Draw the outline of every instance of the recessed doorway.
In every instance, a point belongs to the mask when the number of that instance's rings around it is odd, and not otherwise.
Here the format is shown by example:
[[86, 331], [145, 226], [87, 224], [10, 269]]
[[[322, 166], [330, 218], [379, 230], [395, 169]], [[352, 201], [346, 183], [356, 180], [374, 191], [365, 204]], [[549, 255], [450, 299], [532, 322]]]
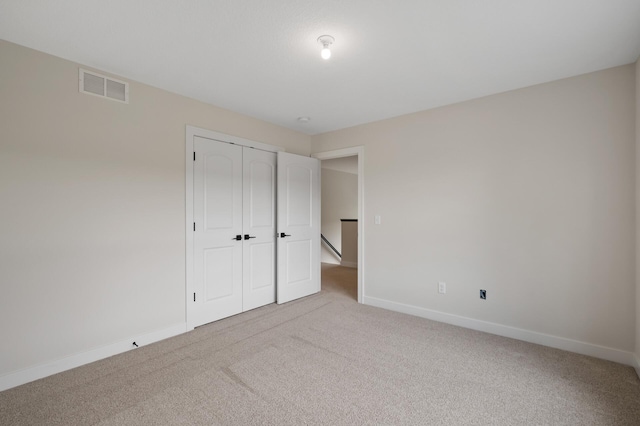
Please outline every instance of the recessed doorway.
[[[334, 163], [340, 167], [340, 163], [345, 167], [351, 167], [356, 166], [357, 174], [357, 184], [356, 199], [357, 207], [356, 212], [356, 217], [340, 218], [341, 219], [355, 219], [357, 222], [357, 264], [355, 271], [357, 274], [357, 299], [359, 303], [362, 303], [364, 295], [364, 282], [365, 284], [364, 260], [365, 256], [364, 249], [364, 150], [363, 146], [354, 147], [316, 153], [311, 156], [323, 161], [337, 159], [345, 159]], [[329, 270], [333, 265], [329, 265], [329, 269], [323, 263], [323, 274], [332, 274], [339, 271]], [[349, 162], [353, 166], [348, 166]], [[323, 205], [325, 202], [323, 195]], [[325, 252], [325, 255], [330, 252]]]

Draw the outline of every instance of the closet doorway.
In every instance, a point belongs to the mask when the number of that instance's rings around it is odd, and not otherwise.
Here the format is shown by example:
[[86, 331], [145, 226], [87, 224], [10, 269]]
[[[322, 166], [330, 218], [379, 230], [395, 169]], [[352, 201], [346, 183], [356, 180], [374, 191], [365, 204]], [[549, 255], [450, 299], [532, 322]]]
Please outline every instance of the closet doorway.
[[[276, 245], [275, 241], [276, 211], [276, 153], [270, 152], [195, 136], [194, 143], [194, 289], [194, 311], [195, 323], [204, 324], [274, 302], [276, 298], [276, 276], [275, 271]], [[198, 295], [202, 300], [198, 304]]]
[[317, 159], [283, 152], [280, 148], [206, 130], [187, 126], [186, 144], [186, 320], [189, 329], [274, 302], [283, 303], [320, 291], [320, 167]]

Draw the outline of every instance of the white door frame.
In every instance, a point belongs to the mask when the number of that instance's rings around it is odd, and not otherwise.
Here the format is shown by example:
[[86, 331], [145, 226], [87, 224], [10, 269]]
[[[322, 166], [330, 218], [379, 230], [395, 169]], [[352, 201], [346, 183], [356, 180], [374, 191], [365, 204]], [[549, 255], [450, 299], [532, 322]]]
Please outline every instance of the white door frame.
[[186, 171], [186, 205], [185, 228], [186, 233], [185, 262], [186, 277], [185, 296], [185, 321], [187, 325], [187, 331], [194, 330], [194, 316], [189, 314], [191, 304], [189, 303], [193, 296], [194, 290], [194, 273], [193, 269], [194, 261], [193, 245], [194, 241], [193, 229], [194, 217], [193, 202], [194, 204], [194, 166], [193, 162], [194, 144], [194, 137], [197, 136], [209, 139], [258, 149], [273, 152], [283, 151], [283, 148], [209, 130], [187, 125], [186, 128], [185, 159]]
[[364, 289], [365, 282], [364, 277], [364, 261], [365, 257], [364, 248], [364, 168], [364, 146], [356, 146], [347, 148], [316, 153], [312, 154], [312, 157], [322, 160], [327, 160], [337, 158], [347, 157], [356, 155], [358, 158], [358, 223], [358, 256], [357, 277], [358, 281], [357, 296], [358, 303], [363, 303]]

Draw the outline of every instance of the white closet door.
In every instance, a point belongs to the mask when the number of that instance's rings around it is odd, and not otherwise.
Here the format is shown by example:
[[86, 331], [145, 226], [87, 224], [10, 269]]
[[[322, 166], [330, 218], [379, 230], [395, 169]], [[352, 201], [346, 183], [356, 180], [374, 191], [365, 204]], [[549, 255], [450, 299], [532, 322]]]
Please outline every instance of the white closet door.
[[275, 240], [276, 210], [275, 199], [276, 181], [276, 154], [244, 147], [243, 152], [243, 311], [275, 302], [276, 294], [276, 278], [275, 269], [276, 253]]
[[200, 325], [242, 312], [242, 253], [243, 249], [242, 228], [242, 147], [195, 137], [194, 142], [195, 159], [194, 170], [194, 283], [195, 325]]
[[292, 154], [278, 152], [277, 191], [277, 233], [278, 256], [277, 265], [277, 303], [284, 303], [320, 291], [320, 173], [319, 160]]

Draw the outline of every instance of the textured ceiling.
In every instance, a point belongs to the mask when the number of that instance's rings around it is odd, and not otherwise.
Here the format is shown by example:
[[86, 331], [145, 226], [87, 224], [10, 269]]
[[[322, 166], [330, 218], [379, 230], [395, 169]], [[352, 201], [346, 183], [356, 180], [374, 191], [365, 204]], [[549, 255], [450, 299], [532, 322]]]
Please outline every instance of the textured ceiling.
[[[316, 2], [301, 0], [1, 0], [0, 5], [0, 38], [309, 134], [320, 133], [633, 62], [640, 56], [640, 0], [325, 0]], [[317, 37], [323, 34], [334, 35], [333, 56], [329, 61], [322, 61]], [[299, 115], [312, 118], [307, 124], [297, 123]]]

